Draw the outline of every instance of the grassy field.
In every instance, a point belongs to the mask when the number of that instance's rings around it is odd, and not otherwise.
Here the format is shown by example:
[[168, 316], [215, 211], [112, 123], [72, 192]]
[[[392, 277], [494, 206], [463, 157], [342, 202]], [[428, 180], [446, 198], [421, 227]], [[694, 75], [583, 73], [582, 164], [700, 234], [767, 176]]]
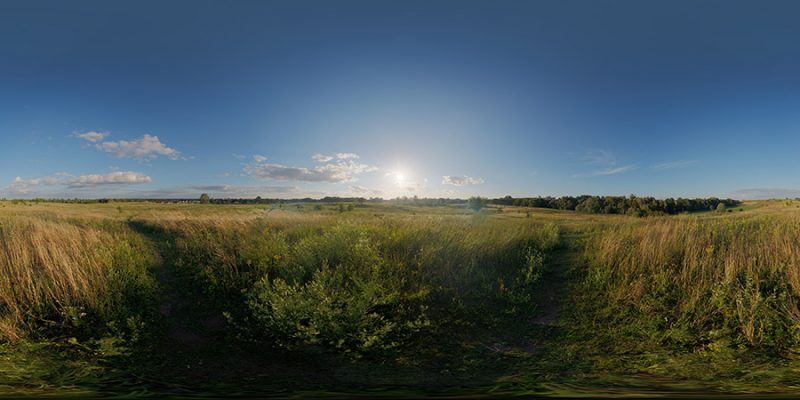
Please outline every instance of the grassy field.
[[781, 394], [798, 392], [800, 379], [800, 201], [747, 202], [729, 212], [642, 218], [518, 207], [488, 207], [477, 214], [459, 206], [425, 207], [385, 204], [346, 207], [306, 204], [262, 205], [218, 205], [133, 203], [76, 204], [0, 202], [0, 286], [0, 395], [199, 395], [346, 396], [359, 393], [375, 396], [470, 395], [699, 395], [741, 393]]

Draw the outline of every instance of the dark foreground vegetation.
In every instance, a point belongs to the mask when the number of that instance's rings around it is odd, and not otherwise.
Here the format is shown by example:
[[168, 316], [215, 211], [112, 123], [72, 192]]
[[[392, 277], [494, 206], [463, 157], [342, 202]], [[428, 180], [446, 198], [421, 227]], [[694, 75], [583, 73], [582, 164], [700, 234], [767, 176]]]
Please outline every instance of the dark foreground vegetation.
[[389, 396], [452, 395], [588, 394], [797, 393], [800, 376], [800, 269], [800, 214], [794, 201], [734, 204], [747, 212], [634, 218], [491, 204], [476, 214], [462, 205], [427, 207], [399, 204], [359, 204], [342, 213], [337, 202], [317, 207], [276, 206], [157, 205], [141, 203], [0, 205], [0, 268], [7, 279], [0, 282], [0, 392], [12, 395], [92, 394], [301, 396], [364, 393]]

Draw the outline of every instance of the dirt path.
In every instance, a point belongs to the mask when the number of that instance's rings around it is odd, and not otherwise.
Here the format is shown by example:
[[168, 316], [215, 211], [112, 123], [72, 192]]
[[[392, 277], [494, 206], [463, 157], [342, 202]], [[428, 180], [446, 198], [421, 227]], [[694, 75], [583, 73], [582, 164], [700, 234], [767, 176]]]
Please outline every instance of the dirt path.
[[225, 337], [226, 322], [221, 311], [208, 304], [202, 291], [190, 284], [190, 278], [183, 275], [174, 264], [169, 243], [164, 233], [140, 223], [131, 222], [130, 226], [151, 242], [160, 255], [160, 263], [152, 270], [161, 289], [158, 298], [162, 329], [159, 347], [161, 354], [156, 355], [162, 358], [161, 362], [173, 369], [177, 363], [189, 370], [195, 365], [204, 365], [211, 356], [208, 349], [215, 349], [215, 344]]
[[562, 241], [560, 246], [547, 256], [543, 273], [540, 282], [533, 289], [533, 302], [536, 308], [526, 317], [519, 320], [513, 321], [500, 332], [499, 341], [483, 346], [496, 353], [521, 352], [533, 357], [539, 357], [544, 349], [548, 349], [554, 343], [559, 341], [563, 331], [561, 325], [562, 307], [568, 306], [570, 280], [575, 267], [581, 262], [580, 234], [566, 232], [562, 234]]
[[567, 283], [571, 269], [580, 261], [580, 252], [577, 242], [579, 235], [572, 233], [565, 233], [562, 237], [562, 245], [547, 258], [547, 263], [536, 294], [535, 301], [540, 311], [532, 322], [537, 325], [549, 325], [557, 322], [560, 315], [560, 310], [563, 305], [568, 294]]
[[193, 352], [207, 345], [220, 335], [224, 329], [225, 322], [221, 313], [212, 311], [207, 307], [203, 307], [201, 294], [194, 291], [182, 284], [176, 267], [166, 260], [159, 269], [157, 277], [161, 289], [159, 310], [166, 325], [166, 340], [181, 349]]

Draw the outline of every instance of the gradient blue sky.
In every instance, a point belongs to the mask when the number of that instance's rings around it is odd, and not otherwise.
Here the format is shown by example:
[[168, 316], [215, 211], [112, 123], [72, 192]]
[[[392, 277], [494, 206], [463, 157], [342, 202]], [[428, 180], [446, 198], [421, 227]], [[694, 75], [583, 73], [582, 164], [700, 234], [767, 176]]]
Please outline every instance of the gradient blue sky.
[[6, 1], [0, 2], [0, 197], [194, 197], [205, 191], [216, 197], [318, 197], [327, 195], [456, 197], [600, 194], [758, 198], [800, 196], [800, 1], [667, 1], [293, 1], [289, 2], [155, 1]]

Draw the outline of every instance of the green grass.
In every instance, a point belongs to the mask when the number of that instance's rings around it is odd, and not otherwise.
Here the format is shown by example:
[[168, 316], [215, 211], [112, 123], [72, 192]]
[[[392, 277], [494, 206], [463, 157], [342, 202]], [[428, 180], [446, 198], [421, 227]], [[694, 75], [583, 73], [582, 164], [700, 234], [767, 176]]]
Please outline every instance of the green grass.
[[[748, 202], [732, 212], [641, 218], [516, 207], [489, 207], [476, 214], [464, 208], [371, 204], [341, 209], [336, 205], [287, 204], [263, 206], [125, 203], [96, 204], [0, 203], [0, 228], [17, 244], [3, 251], [54, 246], [80, 262], [65, 264], [49, 258], [49, 286], [30, 286], [53, 294], [36, 298], [6, 288], [5, 298], [17, 300], [32, 323], [15, 325], [0, 347], [0, 395], [280, 395], [313, 396], [365, 394], [390, 397], [433, 395], [610, 395], [764, 393], [797, 393], [800, 369], [797, 329], [792, 306], [798, 298], [797, 241], [800, 230], [800, 209], [794, 201]], [[61, 280], [80, 275], [75, 267], [92, 264], [98, 273], [61, 291]], [[79, 246], [60, 233], [91, 235], [104, 247]], [[17, 272], [42, 265], [4, 261]], [[14, 316], [0, 303], [0, 321]], [[32, 224], [37, 230], [9, 228], [13, 224]], [[92, 311], [84, 317], [75, 309]]]

